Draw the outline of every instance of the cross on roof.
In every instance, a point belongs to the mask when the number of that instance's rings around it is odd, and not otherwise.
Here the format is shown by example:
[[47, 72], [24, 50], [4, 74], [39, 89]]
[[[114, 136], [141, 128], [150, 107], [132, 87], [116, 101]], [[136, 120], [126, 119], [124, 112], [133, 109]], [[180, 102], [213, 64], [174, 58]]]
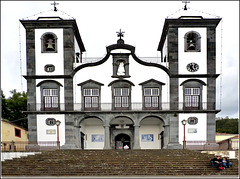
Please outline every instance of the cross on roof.
[[182, 3], [185, 3], [184, 10], [187, 10], [187, 3], [190, 3], [190, 1], [182, 1]]
[[122, 32], [120, 28], [120, 31], [119, 32], [115, 32], [117, 33], [117, 37], [121, 37], [119, 38], [122, 39], [120, 38], [125, 36], [122, 34], [126, 32]]
[[59, 5], [59, 3], [57, 3], [54, 1], [55, 2], [50, 4], [53, 5], [54, 5], [54, 11], [57, 11], [56, 5]]

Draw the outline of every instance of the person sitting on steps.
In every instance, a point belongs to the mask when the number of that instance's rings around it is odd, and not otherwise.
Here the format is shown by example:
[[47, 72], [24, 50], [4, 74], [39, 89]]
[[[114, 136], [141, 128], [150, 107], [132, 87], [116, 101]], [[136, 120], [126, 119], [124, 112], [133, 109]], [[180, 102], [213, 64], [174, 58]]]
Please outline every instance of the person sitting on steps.
[[232, 163], [228, 161], [230, 160], [227, 159], [227, 157], [223, 157], [221, 164], [225, 170], [225, 168], [227, 168], [231, 167]]
[[125, 150], [130, 148], [129, 147], [127, 144], [126, 144], [124, 147]]
[[215, 158], [211, 159], [211, 166], [213, 167], [217, 166], [217, 169], [222, 162], [222, 158], [221, 160], [220, 156], [216, 156]]

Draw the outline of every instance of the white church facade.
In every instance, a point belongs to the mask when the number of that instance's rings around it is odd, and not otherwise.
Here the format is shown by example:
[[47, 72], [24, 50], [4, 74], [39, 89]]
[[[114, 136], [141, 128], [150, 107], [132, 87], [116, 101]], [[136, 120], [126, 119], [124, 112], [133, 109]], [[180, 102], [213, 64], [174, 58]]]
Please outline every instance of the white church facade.
[[28, 107], [28, 120], [29, 142], [57, 141], [57, 130], [56, 121], [60, 121], [59, 130], [59, 141], [62, 149], [122, 149], [126, 144], [132, 149], [177, 149], [182, 148], [183, 140], [183, 120], [187, 121], [185, 134], [187, 141], [201, 141], [203, 145], [215, 143], [215, 116], [220, 110], [216, 110], [216, 80], [219, 75], [216, 72], [216, 28], [221, 18], [205, 18], [201, 16], [180, 16], [176, 18], [166, 18], [158, 47], [161, 54], [161, 58], [145, 59], [136, 56], [134, 46], [125, 43], [123, 39], [123, 32], [119, 31], [117, 43], [106, 47], [106, 57], [90, 61], [82, 57], [85, 49], [76, 21], [58, 11], [50, 11], [49, 13], [20, 20], [26, 30], [27, 68], [27, 73], [24, 77], [27, 81]]

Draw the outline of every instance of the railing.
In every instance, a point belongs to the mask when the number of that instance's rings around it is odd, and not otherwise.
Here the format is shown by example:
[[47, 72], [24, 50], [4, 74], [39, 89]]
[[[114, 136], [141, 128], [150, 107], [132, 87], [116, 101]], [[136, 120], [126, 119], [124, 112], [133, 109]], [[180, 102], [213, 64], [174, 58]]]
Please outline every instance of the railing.
[[219, 150], [220, 148], [218, 144], [216, 144], [216, 141], [199, 141], [195, 140], [197, 141], [186, 141], [186, 148], [190, 150]]
[[45, 151], [56, 150], [58, 148], [57, 145], [57, 141], [40, 141], [36, 142], [22, 141], [1, 141], [1, 151], [7, 152], [11, 152], [28, 151]]
[[79, 103], [69, 104], [60, 103], [62, 104], [54, 104], [54, 107], [45, 107], [44, 104], [38, 104], [40, 103], [34, 104], [28, 103], [28, 111], [116, 111], [120, 110], [125, 111], [165, 111], [169, 110], [188, 111], [195, 110], [193, 111], [208, 110], [217, 110], [215, 107], [215, 103], [200, 103], [196, 106], [197, 105], [191, 106], [188, 105], [190, 104], [180, 103], [160, 103], [153, 107], [146, 107], [150, 105], [147, 105], [143, 103], [133, 103], [125, 104], [124, 107], [115, 107], [115, 103], [99, 103], [93, 104], [91, 105], [95, 107], [89, 107], [88, 103], [87, 107], [83, 104]]
[[[168, 62], [162, 62], [160, 57], [137, 57], [141, 60], [145, 62], [151, 63], [162, 64], [164, 66], [166, 66]], [[83, 56], [82, 60], [83, 61], [79, 63], [75, 63], [75, 67], [80, 65], [90, 63], [94, 63], [99, 61], [103, 59], [103, 57], [86, 57], [84, 58]]]

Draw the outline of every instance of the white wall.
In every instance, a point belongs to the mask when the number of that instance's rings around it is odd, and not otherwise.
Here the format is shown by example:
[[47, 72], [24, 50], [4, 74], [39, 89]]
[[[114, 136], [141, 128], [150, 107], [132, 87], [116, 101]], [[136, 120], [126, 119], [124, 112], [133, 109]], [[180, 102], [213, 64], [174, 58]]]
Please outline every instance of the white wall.
[[[207, 127], [207, 114], [192, 113], [189, 113], [185, 114], [179, 114], [179, 143], [182, 144], [183, 144], [183, 139], [184, 135], [183, 134], [184, 128], [181, 122], [184, 118], [186, 120], [190, 117], [197, 117], [198, 119], [198, 123], [195, 125], [191, 125], [187, 123], [185, 127], [185, 133], [186, 141], [206, 141]], [[189, 129], [191, 130], [195, 129], [198, 131], [195, 133], [189, 133]]]
[[[104, 135], [104, 129], [102, 125], [101, 126], [97, 125], [85, 125], [85, 149], [103, 149], [104, 145], [104, 141], [102, 142], [92, 142], [92, 135], [100, 134]], [[86, 136], [87, 134], [87, 138]]]
[[[113, 72], [113, 68], [112, 63], [113, 61], [111, 55], [110, 58], [104, 63], [100, 65], [92, 67], [88, 67], [84, 68], [77, 72], [74, 78], [74, 96], [75, 103], [81, 103], [81, 90], [80, 86], [77, 86], [77, 84], [85, 81], [91, 79], [99, 82], [104, 84], [105, 85], [101, 87], [101, 102], [104, 103], [111, 103], [112, 101], [111, 88], [108, 84], [113, 81], [118, 79], [116, 78], [112, 78]], [[142, 65], [137, 62], [130, 56], [129, 57], [129, 73], [131, 77], [129, 78], [124, 78], [134, 83], [135, 86], [132, 87], [132, 103], [137, 102], [142, 103], [142, 90], [140, 85], [138, 84], [150, 79], [154, 79], [162, 82], [167, 84], [163, 86], [162, 91], [162, 102], [167, 102], [169, 98], [169, 91], [168, 86], [167, 88], [169, 78], [168, 77], [166, 73], [162, 70], [156, 67], [151, 67]]]
[[[41, 114], [37, 115], [37, 140], [40, 141], [57, 141], [57, 126], [56, 125], [52, 126], [48, 126], [46, 123], [46, 119], [49, 118], [55, 118], [55, 119], [60, 121], [61, 123], [59, 126], [59, 136], [60, 144], [61, 146], [65, 144], [65, 115], [63, 114], [46, 114], [40, 115]], [[56, 132], [55, 134], [47, 134], [46, 131], [48, 130], [55, 130]]]
[[[64, 73], [64, 69], [63, 64], [64, 66], [63, 57], [64, 57], [63, 50], [63, 29], [35, 29], [35, 56], [36, 64], [35, 62], [36, 70], [36, 75], [63, 75]], [[54, 33], [57, 37], [57, 53], [41, 53], [41, 37], [45, 32], [50, 32]], [[55, 67], [55, 71], [50, 73], [49, 72], [45, 72], [44, 67], [47, 64], [53, 64]]]
[[[160, 130], [160, 125], [151, 125], [143, 124], [145, 125], [141, 125], [141, 127], [139, 129], [139, 135], [140, 145], [141, 149], [160, 149], [160, 146], [161, 140], [158, 138], [161, 131]], [[153, 142], [143, 142], [142, 139], [142, 134], [152, 134], [154, 135], [154, 139]]]
[[[206, 35], [207, 31], [206, 28], [178, 28], [178, 44], [179, 64], [179, 74], [206, 74], [207, 72], [207, 33]], [[201, 52], [184, 52], [184, 37], [187, 32], [189, 32], [190, 31], [195, 31], [199, 33], [201, 37]], [[187, 65], [188, 64], [192, 62], [194, 62], [198, 64], [199, 66], [199, 70], [195, 72], [189, 72], [186, 67]]]

